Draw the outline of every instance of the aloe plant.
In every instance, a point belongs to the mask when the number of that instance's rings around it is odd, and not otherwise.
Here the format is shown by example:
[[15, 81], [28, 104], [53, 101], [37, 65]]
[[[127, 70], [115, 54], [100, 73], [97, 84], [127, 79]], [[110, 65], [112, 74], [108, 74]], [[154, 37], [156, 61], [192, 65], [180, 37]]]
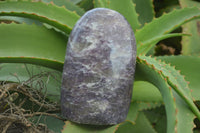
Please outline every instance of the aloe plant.
[[[172, 133], [176, 132], [181, 133], [186, 132], [188, 133], [193, 132], [194, 125], [193, 121], [195, 117], [200, 120], [200, 113], [197, 107], [194, 103], [200, 100], [199, 94], [198, 81], [199, 77], [198, 70], [198, 63], [200, 66], [200, 61], [199, 57], [193, 56], [188, 56], [189, 53], [183, 49], [184, 56], [167, 56], [161, 57], [147, 56], [147, 53], [160, 41], [164, 39], [179, 36], [183, 36], [183, 38], [190, 38], [189, 34], [194, 34], [193, 37], [198, 36], [198, 33], [170, 33], [174, 30], [187, 22], [200, 18], [200, 9], [194, 6], [186, 7], [174, 10], [157, 18], [155, 16], [152, 0], [147, 0], [143, 3], [139, 0], [127, 0], [122, 2], [121, 0], [90, 0], [80, 0], [64, 2], [51, 2], [48, 0], [39, 1], [19, 0], [14, 1], [10, 0], [0, 1], [0, 32], [0, 81], [24, 82], [31, 76], [30, 73], [34, 75], [44, 72], [53, 72], [57, 73], [56, 81], [51, 75], [44, 75], [43, 79], [47, 85], [47, 97], [53, 101], [59, 101], [62, 68], [64, 62], [66, 46], [68, 37], [76, 21], [89, 9], [99, 7], [109, 8], [120, 12], [129, 22], [135, 34], [137, 45], [137, 66], [131, 105], [129, 111], [126, 121], [117, 125], [107, 127], [87, 125], [82, 125], [57, 119], [51, 122], [59, 123], [56, 128], [48, 122], [47, 124], [48, 128], [58, 132], [68, 133], [69, 132], [79, 132], [84, 133], [101, 132], [106, 133], [114, 132], [118, 133], [125, 132], [157, 132], [164, 131], [158, 127], [159, 123], [153, 128], [151, 121], [156, 121], [155, 118], [149, 119], [148, 111], [165, 106], [166, 116], [166, 133]], [[192, 39], [188, 42], [183, 42], [187, 48], [193, 49]], [[187, 5], [187, 0], [179, 0], [182, 5]], [[60, 6], [69, 4], [73, 6]], [[33, 87], [38, 88], [33, 82]], [[191, 63], [196, 64], [190, 67]], [[182, 27], [188, 27], [186, 24]], [[28, 63], [24, 66], [22, 63]]]

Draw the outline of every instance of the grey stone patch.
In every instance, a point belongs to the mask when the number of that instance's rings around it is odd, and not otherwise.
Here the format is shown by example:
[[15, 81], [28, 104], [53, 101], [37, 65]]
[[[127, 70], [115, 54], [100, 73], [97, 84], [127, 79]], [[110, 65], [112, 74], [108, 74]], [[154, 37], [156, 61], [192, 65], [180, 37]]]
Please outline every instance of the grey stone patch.
[[136, 47], [134, 34], [130, 26], [124, 17], [117, 12], [109, 9], [101, 8], [96, 8], [84, 14], [76, 24], [72, 31], [68, 41], [67, 49], [63, 72], [63, 78], [61, 92], [61, 105], [62, 115], [71, 121], [84, 124], [103, 125], [111, 125], [119, 123], [125, 120], [128, 112], [131, 100], [134, 77], [136, 60]]

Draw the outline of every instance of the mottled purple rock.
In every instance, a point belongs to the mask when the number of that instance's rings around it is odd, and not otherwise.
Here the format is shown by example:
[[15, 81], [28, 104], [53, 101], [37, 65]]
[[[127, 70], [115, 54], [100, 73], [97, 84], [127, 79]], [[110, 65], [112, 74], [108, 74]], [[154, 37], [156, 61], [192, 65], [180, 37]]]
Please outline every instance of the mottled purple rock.
[[103, 125], [110, 125], [119, 123], [125, 120], [129, 109], [132, 93], [135, 69], [136, 57], [136, 47], [134, 34], [130, 26], [123, 16], [117, 12], [109, 9], [97, 8], [86, 13], [77, 23], [73, 29], [69, 38], [63, 73], [63, 77], [61, 95], [61, 105], [62, 115], [71, 121], [84, 124]]

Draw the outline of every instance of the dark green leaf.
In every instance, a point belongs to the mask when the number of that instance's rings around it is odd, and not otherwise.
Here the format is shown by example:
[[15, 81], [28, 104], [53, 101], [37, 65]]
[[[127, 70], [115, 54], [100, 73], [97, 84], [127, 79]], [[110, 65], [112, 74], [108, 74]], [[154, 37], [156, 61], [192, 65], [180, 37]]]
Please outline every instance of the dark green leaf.
[[65, 53], [67, 41], [67, 37], [60, 33], [55, 31], [52, 29], [47, 29], [44, 27], [39, 26], [35, 25], [17, 24], [11, 23], [13, 24], [0, 24], [0, 38], [1, 36], [0, 43], [0, 62], [7, 63], [11, 62], [14, 63], [20, 62], [25, 63], [29, 63], [41, 65], [56, 69], [62, 71], [63, 64], [65, 56]]
[[0, 1], [0, 16], [14, 16], [25, 17], [35, 19], [48, 24], [54, 26], [62, 31], [67, 32], [65, 33], [69, 34], [75, 24], [80, 17], [75, 13], [70, 11], [63, 7], [59, 7], [52, 3], [49, 4], [41, 2], [33, 2], [24, 0], [22, 1]]
[[155, 15], [154, 9], [153, 6], [153, 0], [133, 0], [133, 1], [136, 5], [136, 10], [139, 15], [139, 21], [142, 25], [143, 26], [144, 24], [152, 21]]

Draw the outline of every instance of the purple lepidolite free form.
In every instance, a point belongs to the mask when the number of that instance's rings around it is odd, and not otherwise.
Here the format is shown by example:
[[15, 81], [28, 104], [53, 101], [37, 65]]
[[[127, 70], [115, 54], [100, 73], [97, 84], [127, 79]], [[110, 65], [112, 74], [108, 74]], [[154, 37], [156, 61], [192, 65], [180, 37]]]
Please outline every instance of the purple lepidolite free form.
[[129, 24], [123, 16], [117, 12], [109, 9], [101, 8], [96, 8], [85, 13], [76, 24], [72, 31], [68, 41], [67, 49], [63, 72], [63, 77], [61, 93], [61, 105], [62, 115], [71, 121], [84, 124], [103, 125], [111, 125], [119, 123], [125, 120], [128, 112], [131, 100], [134, 77], [136, 60], [136, 46], [134, 34]]

